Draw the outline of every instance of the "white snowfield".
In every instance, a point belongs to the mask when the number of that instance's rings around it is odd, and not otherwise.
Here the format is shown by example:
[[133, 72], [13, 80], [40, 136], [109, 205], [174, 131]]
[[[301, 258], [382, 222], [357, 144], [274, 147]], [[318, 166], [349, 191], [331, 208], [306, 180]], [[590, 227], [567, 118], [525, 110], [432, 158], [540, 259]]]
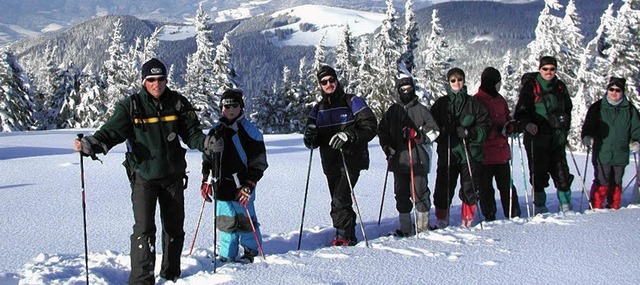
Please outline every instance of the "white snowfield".
[[[310, 151], [303, 146], [301, 134], [265, 136], [270, 167], [258, 185], [256, 207], [264, 238], [265, 260], [258, 257], [253, 265], [227, 264], [212, 272], [213, 265], [208, 257], [213, 251], [212, 206], [207, 203], [192, 256], [188, 255], [202, 201], [199, 193], [200, 175], [200, 152], [188, 151], [190, 184], [186, 192], [185, 244], [181, 264], [182, 276], [175, 284], [509, 284], [640, 284], [640, 268], [637, 263], [640, 250], [640, 204], [636, 187], [625, 189], [621, 210], [589, 210], [585, 199], [580, 212], [581, 184], [577, 175], [572, 187], [574, 212], [557, 213], [558, 204], [554, 187], [548, 187], [548, 207], [553, 213], [529, 217], [526, 212], [520, 156], [515, 146], [514, 177], [523, 213], [523, 218], [504, 219], [498, 202], [498, 220], [469, 228], [460, 228], [460, 202], [456, 195], [452, 208], [451, 227], [421, 234], [415, 237], [399, 238], [387, 235], [397, 228], [397, 214], [393, 197], [393, 178], [390, 174], [380, 226], [378, 220], [386, 164], [376, 137], [370, 144], [371, 162], [369, 170], [363, 171], [355, 189], [369, 243], [366, 247], [358, 224], [358, 237], [361, 241], [355, 247], [330, 247], [334, 234], [329, 215], [329, 200], [325, 177], [322, 173], [318, 150], [314, 151], [301, 249], [297, 250], [307, 169]], [[85, 280], [85, 264], [79, 158], [70, 148], [77, 132], [91, 134], [93, 129], [0, 133], [0, 214], [0, 253], [0, 284], [83, 284]], [[91, 284], [126, 284], [129, 272], [129, 239], [133, 222], [129, 187], [122, 165], [124, 146], [120, 145], [101, 158], [104, 164], [85, 158], [89, 277]], [[636, 174], [631, 165], [624, 176], [625, 186]], [[585, 154], [575, 154], [579, 167], [583, 171]], [[433, 191], [435, 170], [429, 176], [429, 185]], [[588, 166], [587, 187], [592, 179], [592, 167]], [[157, 277], [157, 284], [174, 284]], [[156, 274], [158, 274], [161, 255], [158, 251]], [[569, 156], [571, 172], [577, 173]], [[159, 236], [155, 246], [160, 248]]]

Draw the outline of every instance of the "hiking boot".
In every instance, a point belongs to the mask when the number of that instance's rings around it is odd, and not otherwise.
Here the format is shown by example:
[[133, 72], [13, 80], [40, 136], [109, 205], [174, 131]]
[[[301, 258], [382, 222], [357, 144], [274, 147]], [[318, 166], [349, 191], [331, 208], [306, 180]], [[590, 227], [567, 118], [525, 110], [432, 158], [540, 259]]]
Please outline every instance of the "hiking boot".
[[535, 205], [534, 210], [535, 210], [535, 214], [542, 214], [547, 213], [549, 212], [548, 208], [544, 205]]
[[442, 229], [448, 227], [449, 223], [448, 218], [448, 211], [449, 210], [445, 209], [436, 208], [436, 210], [435, 214], [436, 218], [435, 227], [438, 229]]
[[242, 256], [240, 258], [236, 259], [237, 262], [244, 263], [253, 263], [255, 258], [259, 253], [257, 250], [250, 249], [248, 248], [244, 248], [244, 252]]
[[427, 211], [425, 212], [417, 212], [417, 227], [418, 233], [423, 232], [425, 232], [429, 230], [429, 212]]
[[493, 214], [489, 214], [485, 215], [485, 221], [494, 221], [496, 220], [496, 216], [495, 213], [491, 213]]
[[334, 246], [355, 246], [357, 242], [355, 239], [351, 240], [343, 238], [336, 237], [333, 241], [332, 244]]
[[399, 216], [399, 222], [400, 226], [398, 230], [399, 231], [404, 234], [408, 236], [411, 232], [413, 227], [411, 217], [411, 213], [400, 213]]
[[412, 231], [408, 232], [404, 232], [399, 229], [397, 229], [393, 234], [394, 236], [404, 238], [404, 237], [408, 237], [413, 236], [413, 232]]

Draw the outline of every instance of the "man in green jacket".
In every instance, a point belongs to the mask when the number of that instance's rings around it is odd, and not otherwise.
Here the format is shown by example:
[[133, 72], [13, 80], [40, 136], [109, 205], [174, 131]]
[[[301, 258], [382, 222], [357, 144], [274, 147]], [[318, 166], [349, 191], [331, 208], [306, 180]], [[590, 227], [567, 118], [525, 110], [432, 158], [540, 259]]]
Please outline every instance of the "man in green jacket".
[[566, 84], [556, 77], [557, 60], [550, 56], [544, 56], [540, 59], [538, 72], [528, 73], [523, 76], [518, 101], [516, 105], [514, 117], [521, 129], [525, 129], [524, 140], [530, 171], [530, 178], [534, 194], [534, 213], [545, 213], [549, 211], [546, 205], [546, 195], [545, 188], [549, 186], [549, 178], [552, 177], [556, 189], [561, 211], [571, 211], [571, 191], [570, 187], [574, 178], [569, 172], [566, 156], [567, 137], [571, 121], [572, 102]]
[[180, 145], [181, 140], [191, 148], [207, 152], [209, 140], [202, 132], [198, 118], [192, 106], [185, 97], [167, 88], [166, 65], [154, 58], [145, 63], [142, 68], [142, 80], [143, 88], [136, 94], [126, 98], [117, 103], [113, 114], [103, 126], [91, 136], [84, 136], [81, 140], [74, 140], [74, 149], [84, 155], [94, 157], [98, 153], [106, 154], [112, 147], [126, 141], [128, 150], [125, 162], [132, 190], [131, 197], [135, 222], [131, 239], [131, 272], [129, 278], [129, 284], [154, 284], [155, 252], [155, 239], [156, 235], [155, 216], [156, 203], [159, 203], [162, 226], [162, 264], [160, 268], [160, 277], [169, 280], [176, 280], [180, 275], [180, 258], [184, 241], [184, 190], [186, 186], [186, 170], [185, 149]]
[[593, 147], [593, 156], [592, 161], [595, 173], [590, 195], [590, 199], [594, 208], [602, 209], [605, 200], [607, 200], [609, 208], [619, 209], [621, 201], [622, 191], [621, 187], [624, 170], [629, 161], [629, 149], [636, 153], [640, 147], [640, 117], [637, 110], [628, 100], [625, 95], [626, 80], [618, 77], [610, 77], [605, 96], [591, 105], [586, 116], [581, 135], [583, 144], [588, 147]]

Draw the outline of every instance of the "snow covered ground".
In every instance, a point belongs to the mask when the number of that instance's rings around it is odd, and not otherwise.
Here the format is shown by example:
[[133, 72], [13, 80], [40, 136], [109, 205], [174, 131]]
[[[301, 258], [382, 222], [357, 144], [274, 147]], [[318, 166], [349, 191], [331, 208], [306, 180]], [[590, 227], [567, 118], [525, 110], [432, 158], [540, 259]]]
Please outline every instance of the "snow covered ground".
[[[270, 167], [258, 185], [256, 206], [264, 237], [265, 260], [258, 258], [253, 265], [232, 264], [219, 268], [215, 274], [207, 255], [213, 251], [212, 207], [207, 203], [193, 255], [188, 254], [202, 201], [199, 192], [200, 154], [195, 151], [187, 152], [191, 182], [186, 194], [186, 238], [182, 261], [183, 274], [176, 284], [258, 283], [263, 284], [508, 284], [520, 283], [541, 284], [639, 284], [640, 268], [637, 263], [640, 246], [640, 206], [637, 189], [630, 187], [623, 193], [623, 209], [579, 212], [581, 184], [576, 182], [573, 186], [574, 213], [555, 213], [558, 205], [554, 188], [548, 189], [549, 207], [554, 213], [528, 218], [526, 212], [519, 153], [515, 152], [514, 175], [524, 215], [521, 219], [506, 220], [499, 214], [499, 220], [468, 228], [460, 228], [460, 201], [455, 197], [452, 209], [452, 227], [402, 239], [386, 235], [398, 227], [390, 177], [385, 199], [381, 224], [377, 225], [386, 162], [375, 138], [370, 145], [372, 162], [369, 171], [363, 171], [355, 189], [370, 247], [361, 242], [356, 247], [329, 247], [334, 234], [329, 215], [329, 197], [317, 150], [314, 154], [301, 250], [297, 246], [309, 153], [302, 143], [301, 135], [266, 135]], [[89, 134], [92, 130], [59, 130], [51, 131], [5, 133], [0, 134], [0, 215], [0, 284], [82, 284], [85, 280], [81, 189], [78, 154], [71, 151], [72, 141], [80, 131]], [[129, 237], [133, 223], [128, 185], [122, 165], [124, 148], [121, 144], [103, 158], [104, 164], [85, 159], [90, 279], [93, 284], [125, 284], [129, 273]], [[575, 155], [582, 172], [585, 160], [584, 153]], [[634, 176], [634, 168], [628, 166], [625, 184]], [[429, 185], [433, 187], [434, 180], [432, 172]], [[592, 176], [589, 166], [587, 185]], [[572, 173], [576, 173], [569, 156]], [[157, 279], [159, 284], [172, 283]]]

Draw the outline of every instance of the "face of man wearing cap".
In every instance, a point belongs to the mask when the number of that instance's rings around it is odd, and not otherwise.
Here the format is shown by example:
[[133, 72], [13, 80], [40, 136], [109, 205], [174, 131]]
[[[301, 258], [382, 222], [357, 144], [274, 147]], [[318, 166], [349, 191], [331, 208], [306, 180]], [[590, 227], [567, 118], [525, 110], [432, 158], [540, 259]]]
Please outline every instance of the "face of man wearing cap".
[[227, 103], [223, 104], [222, 109], [223, 116], [229, 120], [233, 120], [238, 117], [241, 111], [240, 103], [234, 102], [229, 102], [231, 103]]
[[607, 90], [607, 93], [608, 99], [614, 102], [617, 102], [621, 100], [622, 98], [622, 90], [619, 86], [615, 85], [611, 85]]
[[334, 93], [337, 87], [337, 80], [332, 76], [323, 76], [319, 81], [319, 83], [324, 93], [329, 94], [329, 95]]
[[149, 76], [144, 81], [144, 86], [148, 93], [152, 95], [156, 99], [160, 97], [164, 92], [166, 88], [167, 81], [165, 76], [161, 76], [157, 77]]
[[549, 81], [553, 79], [555, 77], [556, 73], [556, 66], [555, 66], [551, 64], [547, 64], [542, 66], [541, 66], [539, 70], [540, 73], [542, 78], [547, 81]]

